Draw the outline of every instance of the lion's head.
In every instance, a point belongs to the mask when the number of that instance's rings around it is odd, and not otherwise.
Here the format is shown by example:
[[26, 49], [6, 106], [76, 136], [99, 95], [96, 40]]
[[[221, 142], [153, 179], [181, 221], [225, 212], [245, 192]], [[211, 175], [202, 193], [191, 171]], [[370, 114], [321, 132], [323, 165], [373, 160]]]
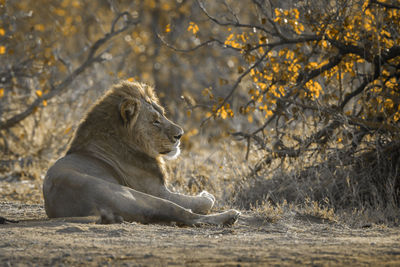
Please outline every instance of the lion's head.
[[164, 154], [168, 158], [174, 158], [178, 156], [180, 152], [179, 146], [181, 137], [183, 133], [183, 129], [165, 117], [163, 108], [161, 107], [153, 89], [149, 86], [141, 83], [124, 81], [111, 89], [93, 106], [79, 126], [76, 132], [68, 153], [75, 151], [88, 149], [91, 146], [108, 145], [118, 143], [120, 148], [119, 149], [140, 151], [154, 158]]

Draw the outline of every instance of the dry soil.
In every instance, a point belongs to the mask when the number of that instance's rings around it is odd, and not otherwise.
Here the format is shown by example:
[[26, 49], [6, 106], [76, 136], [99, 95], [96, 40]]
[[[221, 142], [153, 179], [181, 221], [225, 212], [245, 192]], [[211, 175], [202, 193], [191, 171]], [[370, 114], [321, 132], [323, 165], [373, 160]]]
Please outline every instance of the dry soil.
[[87, 266], [183, 266], [251, 266], [274, 265], [290, 266], [299, 265], [328, 266], [355, 265], [368, 266], [395, 265], [400, 266], [400, 229], [372, 225], [365, 228], [353, 229], [338, 223], [327, 223], [312, 217], [290, 214], [275, 223], [268, 222], [254, 213], [244, 212], [237, 223], [231, 227], [220, 227], [206, 226], [194, 228], [169, 225], [147, 225], [136, 223], [127, 223], [108, 225], [93, 224], [90, 219], [66, 219], [48, 220], [42, 206], [3, 202], [0, 206], [1, 216], [20, 222], [0, 224], [0, 264], [4, 266], [22, 266], [26, 265], [43, 266], [58, 266], [62, 265]]

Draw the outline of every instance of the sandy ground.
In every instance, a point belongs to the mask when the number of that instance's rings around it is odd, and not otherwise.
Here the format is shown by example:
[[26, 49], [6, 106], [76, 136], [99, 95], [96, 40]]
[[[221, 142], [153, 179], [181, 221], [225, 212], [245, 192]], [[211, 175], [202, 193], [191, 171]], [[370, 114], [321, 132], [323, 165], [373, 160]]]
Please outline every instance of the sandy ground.
[[63, 219], [51, 220], [47, 219], [42, 206], [4, 202], [0, 204], [1, 215], [9, 219], [20, 220], [20, 223], [0, 224], [0, 265], [5, 266], [22, 266], [26, 265], [53, 266], [67, 265], [84, 266], [168, 266], [222, 266], [299, 265], [329, 266], [336, 265], [395, 265], [400, 266], [400, 229], [375, 226], [358, 229], [352, 229], [340, 224], [325, 223], [317, 219], [292, 214], [274, 223], [267, 222], [253, 213], [244, 212], [239, 221], [232, 227], [217, 227], [205, 226], [196, 228], [161, 225], [145, 225], [137, 223], [126, 223], [110, 225], [100, 225], [88, 222], [83, 219]]

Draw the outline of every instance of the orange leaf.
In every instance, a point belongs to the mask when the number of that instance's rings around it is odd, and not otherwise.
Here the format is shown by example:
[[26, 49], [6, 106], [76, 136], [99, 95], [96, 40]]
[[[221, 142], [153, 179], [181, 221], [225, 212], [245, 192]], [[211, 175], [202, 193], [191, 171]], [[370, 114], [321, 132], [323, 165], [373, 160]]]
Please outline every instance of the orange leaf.
[[71, 131], [72, 127], [69, 127], [64, 130], [64, 134], [67, 134]]
[[170, 24], [167, 24], [165, 30], [166, 33], [169, 33], [171, 31]]

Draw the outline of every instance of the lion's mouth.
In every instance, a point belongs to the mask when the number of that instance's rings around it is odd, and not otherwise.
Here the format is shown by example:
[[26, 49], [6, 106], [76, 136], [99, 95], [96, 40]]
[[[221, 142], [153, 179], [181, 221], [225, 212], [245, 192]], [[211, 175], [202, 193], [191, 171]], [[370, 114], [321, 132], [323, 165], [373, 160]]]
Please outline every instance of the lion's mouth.
[[171, 150], [170, 148], [168, 151], [164, 151], [159, 154], [162, 154], [166, 156], [166, 157], [170, 159], [174, 159], [180, 154], [180, 150], [179, 145], [180, 145], [180, 141], [178, 140], [174, 145]]
[[160, 152], [160, 154], [166, 154], [170, 153], [174, 151], [178, 151], [177, 150], [179, 147], [180, 143], [179, 139], [173, 146], [172, 148], [164, 151]]

